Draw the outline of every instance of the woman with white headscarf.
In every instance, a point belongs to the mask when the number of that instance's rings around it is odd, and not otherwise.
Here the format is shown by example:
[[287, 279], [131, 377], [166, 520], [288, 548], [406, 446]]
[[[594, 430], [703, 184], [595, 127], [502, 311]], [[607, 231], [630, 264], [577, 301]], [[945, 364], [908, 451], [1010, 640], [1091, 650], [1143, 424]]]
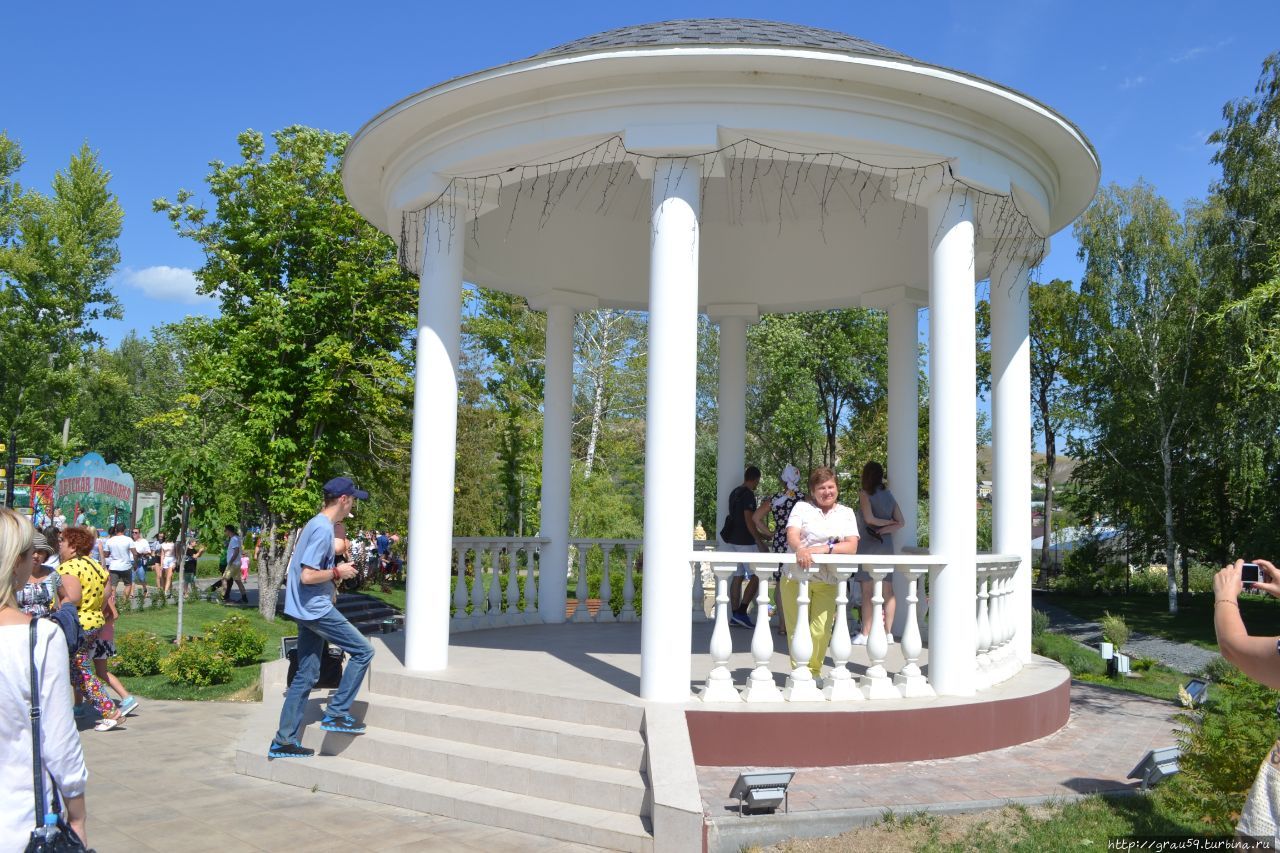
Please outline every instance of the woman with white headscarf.
[[[760, 530], [767, 531], [766, 516], [772, 513], [774, 524], [771, 546], [774, 553], [784, 553], [788, 552], [787, 535], [787, 523], [796, 504], [805, 501], [808, 496], [800, 489], [801, 473], [794, 465], [788, 464], [779, 476], [781, 491], [761, 502], [753, 518], [755, 526]], [[779, 634], [786, 635], [785, 615], [779, 606]], [[780, 572], [775, 575], [775, 582], [780, 579]]]

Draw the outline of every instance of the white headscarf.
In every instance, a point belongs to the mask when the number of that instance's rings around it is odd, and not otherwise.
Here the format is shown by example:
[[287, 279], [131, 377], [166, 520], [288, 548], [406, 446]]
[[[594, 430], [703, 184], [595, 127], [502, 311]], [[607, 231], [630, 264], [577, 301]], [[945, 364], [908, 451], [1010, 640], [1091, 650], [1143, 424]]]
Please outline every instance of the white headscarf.
[[[780, 475], [780, 479], [786, 487], [786, 491], [792, 493], [798, 492], [801, 475], [799, 470], [793, 464], [788, 464]], [[783, 494], [774, 498], [773, 503], [776, 506], [780, 506], [786, 502], [787, 495]]]

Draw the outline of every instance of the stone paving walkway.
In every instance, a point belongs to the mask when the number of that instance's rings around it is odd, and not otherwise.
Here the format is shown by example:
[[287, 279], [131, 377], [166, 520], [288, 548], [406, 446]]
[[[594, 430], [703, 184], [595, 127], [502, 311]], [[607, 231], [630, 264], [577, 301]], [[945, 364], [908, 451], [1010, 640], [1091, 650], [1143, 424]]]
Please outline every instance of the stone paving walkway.
[[[138, 715], [123, 729], [100, 734], [88, 728], [81, 736], [91, 777], [87, 796], [89, 841], [100, 853], [276, 851], [483, 851], [490, 853], [589, 851], [597, 849], [529, 835], [239, 776], [233, 770], [234, 744], [241, 735], [252, 704], [143, 701]], [[264, 748], [272, 733], [264, 732]]]
[[[1096, 685], [1072, 682], [1070, 720], [1061, 730], [1041, 740], [976, 755], [908, 763], [799, 769], [790, 788], [790, 813], [876, 808], [907, 812], [927, 807], [993, 800], [1062, 797], [1133, 788], [1126, 776], [1150, 748], [1174, 745], [1172, 717], [1180, 710], [1170, 703]], [[727, 796], [739, 772], [757, 768], [698, 767], [698, 777], [706, 813], [714, 819], [736, 812], [736, 801]]]

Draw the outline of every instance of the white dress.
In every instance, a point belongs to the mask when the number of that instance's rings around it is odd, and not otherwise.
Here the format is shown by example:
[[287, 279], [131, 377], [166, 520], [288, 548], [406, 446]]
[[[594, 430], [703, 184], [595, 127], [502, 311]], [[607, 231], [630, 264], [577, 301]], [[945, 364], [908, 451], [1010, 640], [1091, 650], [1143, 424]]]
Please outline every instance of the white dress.
[[[0, 717], [0, 851], [23, 850], [35, 825], [30, 711], [29, 627], [23, 624], [0, 626], [0, 707], [7, 709]], [[41, 718], [46, 797], [50, 796], [49, 776], [56, 780], [61, 798], [84, 795], [88, 777], [78, 732], [74, 721], [67, 645], [61, 630], [51, 620], [39, 619], [35, 655], [39, 679]]]

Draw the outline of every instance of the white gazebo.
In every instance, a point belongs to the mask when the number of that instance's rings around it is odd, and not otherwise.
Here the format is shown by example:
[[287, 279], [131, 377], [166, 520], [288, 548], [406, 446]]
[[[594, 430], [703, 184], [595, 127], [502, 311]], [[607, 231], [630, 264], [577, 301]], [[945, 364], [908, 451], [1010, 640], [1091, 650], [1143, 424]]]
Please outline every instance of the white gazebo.
[[[351, 141], [342, 167], [347, 196], [364, 217], [400, 240], [403, 262], [421, 276], [410, 513], [405, 665], [409, 670], [443, 670], [450, 654], [451, 602], [489, 626], [565, 621], [566, 567], [570, 561], [569, 497], [574, 312], [608, 306], [649, 311], [649, 362], [643, 543], [624, 543], [629, 595], [633, 557], [643, 549], [640, 697], [650, 702], [687, 702], [691, 682], [690, 535], [693, 525], [696, 336], [700, 311], [720, 325], [718, 516], [743, 471], [746, 327], [765, 313], [861, 306], [886, 310], [889, 318], [889, 476], [907, 521], [905, 546], [915, 546], [918, 308], [929, 307], [930, 505], [928, 553], [901, 557], [904, 578], [930, 573], [928, 685], [940, 696], [965, 697], [1012, 674], [1030, 657], [1030, 396], [1027, 280], [1054, 234], [1082, 212], [1097, 188], [1100, 164], [1090, 143], [1071, 122], [1031, 97], [963, 72], [940, 68], [850, 36], [794, 25], [742, 20], [698, 20], [635, 26], [582, 39], [517, 62], [450, 80], [408, 97], [374, 117]], [[461, 300], [463, 281], [524, 296], [547, 315], [542, 527], [537, 543], [510, 543], [505, 595], [494, 544], [454, 542], [452, 506]], [[1000, 557], [979, 556], [976, 546], [975, 285], [991, 282], [994, 549]], [[534, 544], [541, 571], [535, 612], [516, 610], [517, 552], [524, 553], [523, 575], [534, 584]], [[737, 701], [723, 666], [708, 679], [707, 700]], [[773, 650], [767, 628], [752, 639], [758, 664]], [[831, 650], [840, 670], [849, 656], [838, 630]], [[472, 588], [463, 569], [467, 549], [476, 554]], [[481, 586], [483, 555], [489, 555], [489, 586]], [[574, 621], [591, 618], [581, 601]]]

